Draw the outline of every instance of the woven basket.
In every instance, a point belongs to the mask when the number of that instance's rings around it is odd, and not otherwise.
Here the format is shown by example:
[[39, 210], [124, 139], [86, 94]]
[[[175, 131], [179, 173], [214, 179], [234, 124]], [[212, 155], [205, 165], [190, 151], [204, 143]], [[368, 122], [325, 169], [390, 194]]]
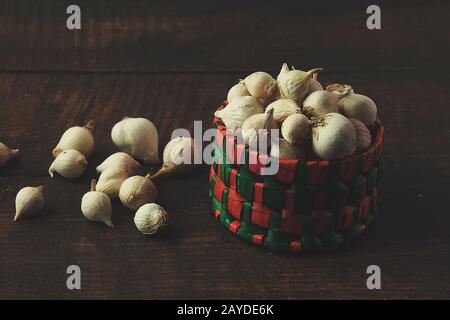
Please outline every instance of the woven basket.
[[[221, 119], [216, 117], [213, 124], [216, 129], [214, 156], [215, 160], [211, 167], [209, 195], [212, 201], [213, 212], [218, 220], [230, 231], [255, 244], [278, 250], [305, 251], [314, 251], [330, 248], [361, 235], [374, 220], [378, 210], [378, 192], [377, 185], [382, 173], [382, 156], [383, 126], [379, 123], [374, 130], [374, 142], [364, 153], [337, 160], [306, 161], [302, 160], [280, 160], [278, 174], [270, 176], [260, 175], [266, 155], [259, 154], [255, 151], [249, 149], [247, 145], [237, 143], [235, 136], [227, 135], [227, 130]], [[219, 108], [226, 106], [226, 100]]]

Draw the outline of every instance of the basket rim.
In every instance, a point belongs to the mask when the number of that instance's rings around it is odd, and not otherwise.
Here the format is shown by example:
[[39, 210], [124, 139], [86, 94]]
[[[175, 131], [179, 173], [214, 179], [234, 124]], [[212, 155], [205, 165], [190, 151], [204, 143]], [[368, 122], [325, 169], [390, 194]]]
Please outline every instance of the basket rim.
[[[347, 162], [355, 159], [358, 157], [367, 157], [371, 153], [375, 152], [375, 149], [380, 148], [384, 138], [384, 127], [381, 121], [377, 121], [376, 126], [375, 138], [372, 144], [362, 152], [359, 153], [355, 151], [352, 155], [343, 158], [331, 160], [324, 159], [312, 160], [301, 160], [297, 159], [291, 160], [278, 160], [280, 165], [288, 165], [302, 161], [305, 161], [307, 166], [312, 166], [316, 165], [320, 162], [321, 164], [326, 166], [330, 161], [336, 161], [340, 163], [343, 162]], [[213, 125], [217, 125], [217, 133], [223, 137], [230, 136], [236, 138], [234, 135], [228, 135], [226, 126], [220, 117], [214, 116]], [[269, 155], [260, 153], [256, 152], [258, 151], [251, 150], [247, 144], [245, 144], [245, 148], [250, 152], [254, 152], [257, 153], [257, 158], [262, 157], [269, 157]], [[224, 100], [222, 104], [218, 107], [216, 111], [220, 110], [227, 106], [229, 101]], [[236, 140], [235, 145], [236, 147]]]

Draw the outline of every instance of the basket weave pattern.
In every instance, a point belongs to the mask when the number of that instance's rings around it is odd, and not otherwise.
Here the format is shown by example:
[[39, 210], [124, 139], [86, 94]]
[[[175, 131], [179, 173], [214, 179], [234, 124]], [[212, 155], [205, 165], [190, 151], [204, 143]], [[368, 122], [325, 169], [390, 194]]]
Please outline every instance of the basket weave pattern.
[[[241, 237], [254, 243], [274, 249], [298, 251], [314, 251], [332, 247], [361, 235], [373, 221], [378, 211], [378, 192], [377, 185], [382, 173], [382, 155], [383, 127], [378, 125], [373, 143], [365, 152], [342, 159], [310, 161], [298, 160], [279, 160], [279, 169], [277, 175], [267, 176], [261, 175], [262, 162], [267, 155], [259, 154], [243, 144], [238, 144], [235, 136], [227, 135], [227, 130], [221, 119], [216, 117], [213, 122], [216, 130], [214, 155], [215, 159], [210, 172], [210, 195], [214, 214], [227, 229]], [[225, 106], [225, 101], [218, 109]]]

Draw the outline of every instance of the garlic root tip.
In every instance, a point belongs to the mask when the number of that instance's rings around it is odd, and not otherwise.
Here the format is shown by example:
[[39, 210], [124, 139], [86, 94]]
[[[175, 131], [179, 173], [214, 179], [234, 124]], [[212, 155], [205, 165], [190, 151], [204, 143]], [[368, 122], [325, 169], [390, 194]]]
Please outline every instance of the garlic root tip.
[[12, 149], [11, 152], [11, 157], [17, 157], [19, 155], [20, 151], [19, 149]]
[[55, 156], [53, 157], [57, 157], [62, 151], [63, 150], [58, 147], [57, 147], [53, 149], [52, 154]]
[[95, 121], [93, 120], [89, 120], [83, 127], [91, 131], [93, 131], [95, 127]]

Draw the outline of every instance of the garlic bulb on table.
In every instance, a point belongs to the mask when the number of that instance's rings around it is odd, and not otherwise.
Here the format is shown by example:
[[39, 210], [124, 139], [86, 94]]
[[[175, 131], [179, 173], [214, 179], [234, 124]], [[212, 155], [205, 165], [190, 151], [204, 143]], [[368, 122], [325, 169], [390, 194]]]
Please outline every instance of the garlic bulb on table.
[[140, 165], [137, 161], [128, 154], [123, 152], [116, 152], [103, 161], [96, 169], [97, 172], [100, 173], [109, 168], [123, 169], [131, 175], [135, 173], [138, 169]]
[[121, 185], [129, 176], [128, 172], [125, 169], [112, 167], [107, 169], [102, 172], [96, 185], [96, 190], [104, 193], [108, 195], [111, 200], [118, 198]]
[[252, 96], [259, 99], [266, 99], [270, 98], [273, 94], [276, 88], [277, 84], [276, 80], [269, 74], [265, 72], [259, 71], [260, 72], [255, 72], [246, 77], [243, 81], [244, 85]]
[[249, 96], [251, 95], [242, 81], [232, 87], [229, 91], [227, 96], [227, 100], [229, 104], [234, 98], [244, 96]]
[[280, 160], [303, 160], [306, 158], [305, 153], [302, 148], [298, 145], [294, 145], [290, 143], [283, 139], [279, 139], [278, 143], [273, 143], [271, 147], [271, 151], [270, 154], [271, 156]]
[[372, 138], [370, 132], [366, 126], [360, 121], [356, 119], [350, 118], [349, 120], [351, 121], [355, 129], [356, 135], [356, 149], [359, 150], [363, 150], [369, 147], [371, 143]]
[[281, 71], [277, 78], [278, 89], [282, 98], [287, 98], [301, 103], [305, 97], [310, 91], [310, 86], [313, 75], [318, 72], [324, 69], [320, 68], [316, 68], [306, 72], [299, 70], [289, 70], [287, 64], [283, 64]]
[[295, 101], [288, 99], [280, 99], [275, 101], [268, 105], [265, 111], [266, 113], [271, 110], [273, 109], [273, 117], [278, 125], [281, 126], [282, 122], [289, 116], [292, 114], [298, 113], [301, 110], [299, 106]]
[[75, 126], [70, 128], [65, 131], [57, 145], [53, 150], [52, 154], [56, 157], [63, 151], [71, 149], [79, 151], [87, 157], [91, 154], [94, 148], [94, 140], [92, 132], [94, 127], [94, 121], [90, 120], [86, 125], [82, 126]]
[[243, 123], [242, 130], [242, 134], [244, 141], [244, 143], [248, 144], [251, 149], [257, 150], [261, 147], [265, 147], [268, 151], [271, 141], [271, 130], [279, 128], [276, 122], [273, 117], [274, 109], [270, 109], [268, 112], [261, 114], [256, 114], [250, 117]]
[[304, 144], [311, 134], [311, 124], [309, 119], [304, 115], [300, 113], [295, 113], [286, 118], [283, 123], [281, 127], [281, 132], [283, 137], [288, 143], [293, 144], [297, 144], [301, 145]]
[[215, 112], [215, 116], [221, 118], [225, 125], [229, 129], [236, 129], [241, 128], [244, 121], [251, 116], [255, 114], [264, 112], [264, 108], [258, 99], [252, 96], [235, 97], [227, 106], [222, 109]]
[[321, 117], [315, 118], [312, 121], [312, 147], [314, 152], [320, 157], [324, 159], [331, 160], [342, 158], [353, 154], [356, 148], [356, 133], [352, 122], [344, 116], [338, 113], [329, 113]]
[[340, 113], [344, 114], [347, 118], [353, 118], [361, 121], [367, 126], [371, 126], [376, 122], [377, 118], [377, 107], [374, 101], [370, 98], [364, 95], [358, 94], [353, 91], [352, 87], [348, 85], [333, 84], [326, 87], [327, 90], [333, 93], [339, 97], [338, 108]]
[[180, 136], [173, 139], [165, 146], [163, 153], [163, 166], [158, 172], [151, 176], [152, 180], [160, 179], [171, 175], [177, 173], [185, 172], [193, 169], [194, 165], [194, 160], [195, 154], [201, 152], [201, 147], [195, 139], [188, 137], [184, 137]]
[[122, 151], [127, 153], [136, 159], [143, 160], [145, 163], [154, 164], [159, 162], [158, 155], [158, 134], [156, 128], [152, 122], [144, 118], [132, 118], [126, 117], [115, 125], [112, 130], [111, 135], [114, 144]]
[[96, 181], [92, 179], [91, 186], [91, 191], [87, 193], [82, 197], [81, 206], [81, 210], [83, 214], [88, 220], [96, 222], [101, 222], [112, 228], [114, 227], [111, 219], [112, 211], [112, 207], [110, 199], [106, 194], [102, 192], [96, 191]]
[[328, 113], [338, 113], [338, 102], [339, 100], [337, 96], [327, 91], [323, 90], [319, 90], [311, 93], [304, 99], [303, 104], [303, 111], [307, 116], [312, 117], [322, 116]]
[[138, 209], [135, 215], [134, 220], [135, 225], [139, 231], [140, 231], [144, 234], [148, 234], [153, 235], [164, 227], [168, 225], [168, 213], [160, 206], [154, 203], [150, 203], [144, 205]]
[[138, 210], [143, 204], [154, 202], [157, 196], [157, 190], [155, 184], [151, 181], [150, 175], [146, 175], [145, 177], [141, 176], [133, 176], [126, 179], [122, 184], [120, 188], [119, 195], [120, 200], [124, 206], [130, 209], [134, 210]]
[[26, 187], [20, 190], [17, 194], [15, 202], [16, 210], [15, 214], [14, 221], [16, 221], [23, 218], [23, 217], [36, 214], [43, 210], [45, 203], [44, 196], [43, 191], [44, 193], [44, 189], [43, 185], [38, 187]]
[[88, 166], [88, 162], [83, 154], [76, 150], [69, 149], [62, 152], [57, 156], [51, 165], [48, 171], [51, 177], [53, 178], [55, 172], [64, 177], [69, 179], [76, 178], [82, 175]]
[[9, 147], [2, 143], [0, 143], [0, 167], [1, 167], [7, 163], [10, 160], [18, 156], [19, 152], [19, 149], [10, 149]]

